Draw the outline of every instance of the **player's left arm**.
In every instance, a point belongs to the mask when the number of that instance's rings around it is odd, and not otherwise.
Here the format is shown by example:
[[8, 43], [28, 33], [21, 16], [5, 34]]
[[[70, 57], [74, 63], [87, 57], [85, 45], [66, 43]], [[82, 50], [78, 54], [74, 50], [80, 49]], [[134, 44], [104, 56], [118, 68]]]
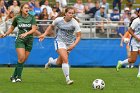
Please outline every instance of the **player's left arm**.
[[75, 19], [74, 23], [76, 35], [76, 39], [74, 43], [68, 48], [68, 51], [70, 51], [77, 45], [81, 38], [81, 29], [79, 24]]
[[20, 35], [20, 38], [23, 38], [27, 36], [28, 35], [32, 34], [37, 30], [36, 21], [35, 17], [33, 17], [32, 21], [32, 25], [31, 30]]
[[81, 32], [77, 32], [76, 34], [76, 38], [75, 42], [71, 45], [70, 46], [67, 50], [67, 51], [71, 51], [79, 42], [81, 38]]

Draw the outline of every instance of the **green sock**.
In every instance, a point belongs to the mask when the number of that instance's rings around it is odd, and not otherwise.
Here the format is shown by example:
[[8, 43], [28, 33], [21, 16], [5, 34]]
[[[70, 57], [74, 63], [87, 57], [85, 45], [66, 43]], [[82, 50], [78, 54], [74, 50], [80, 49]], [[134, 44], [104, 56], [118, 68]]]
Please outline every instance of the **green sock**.
[[14, 71], [14, 72], [12, 76], [12, 77], [16, 78], [17, 74], [17, 64]]
[[24, 63], [19, 63], [18, 61], [17, 68], [17, 78], [21, 78], [21, 76], [23, 68]]

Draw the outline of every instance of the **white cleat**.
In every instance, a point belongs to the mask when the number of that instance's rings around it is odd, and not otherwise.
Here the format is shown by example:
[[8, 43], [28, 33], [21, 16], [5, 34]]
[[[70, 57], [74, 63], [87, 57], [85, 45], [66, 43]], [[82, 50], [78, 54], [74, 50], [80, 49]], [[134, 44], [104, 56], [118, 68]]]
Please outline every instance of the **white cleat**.
[[15, 83], [17, 81], [14, 79], [10, 82]]
[[73, 80], [70, 80], [66, 81], [68, 86], [69, 85], [70, 85], [74, 83], [74, 81]]
[[16, 79], [11, 76], [10, 79], [12, 83], [15, 83], [16, 81]]
[[17, 77], [16, 82], [21, 82], [22, 81], [19, 77], [18, 79]]
[[51, 56], [48, 61], [48, 63], [45, 64], [45, 69], [48, 69], [51, 65], [51, 63], [50, 62], [54, 60], [53, 59]]

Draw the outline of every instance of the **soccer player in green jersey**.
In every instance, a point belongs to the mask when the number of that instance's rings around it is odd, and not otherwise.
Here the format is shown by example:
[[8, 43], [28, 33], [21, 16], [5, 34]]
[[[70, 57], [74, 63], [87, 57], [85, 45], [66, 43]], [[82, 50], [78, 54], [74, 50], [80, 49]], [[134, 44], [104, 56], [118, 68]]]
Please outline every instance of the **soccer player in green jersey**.
[[15, 70], [13, 74], [10, 79], [11, 79], [11, 82], [21, 82], [21, 76], [23, 68], [24, 63], [27, 59], [29, 55], [32, 48], [33, 40], [33, 34], [36, 30], [37, 29], [36, 25], [36, 21], [34, 17], [35, 16], [33, 16], [29, 14], [28, 13], [29, 9], [29, 5], [26, 3], [21, 6], [20, 14], [14, 18], [13, 22], [10, 28], [5, 34], [1, 35], [0, 36], [1, 38], [5, 37], [11, 33], [12, 33], [15, 27], [17, 26], [19, 30], [15, 43], [16, 51], [17, 51], [18, 59], [17, 66], [16, 64]]

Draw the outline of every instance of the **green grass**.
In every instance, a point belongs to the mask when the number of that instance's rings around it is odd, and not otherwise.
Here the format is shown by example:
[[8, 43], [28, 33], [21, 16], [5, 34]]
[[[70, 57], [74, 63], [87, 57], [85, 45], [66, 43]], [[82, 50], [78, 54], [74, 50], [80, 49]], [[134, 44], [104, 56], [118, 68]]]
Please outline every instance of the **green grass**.
[[[14, 69], [15, 68], [11, 68], [1, 67], [0, 70], [0, 93], [139, 93], [140, 89], [140, 80], [136, 78], [137, 72], [137, 68], [131, 69], [121, 69], [121, 71], [116, 73], [115, 68], [71, 68], [71, 79], [73, 79], [75, 81], [73, 85], [66, 85], [65, 79], [63, 74], [61, 68], [53, 68], [46, 70], [43, 68], [24, 68], [23, 75], [23, 81], [20, 83], [11, 83], [9, 79]], [[104, 80], [106, 84], [105, 89], [103, 90], [94, 90], [91, 85], [93, 80], [99, 78], [100, 78]]]

